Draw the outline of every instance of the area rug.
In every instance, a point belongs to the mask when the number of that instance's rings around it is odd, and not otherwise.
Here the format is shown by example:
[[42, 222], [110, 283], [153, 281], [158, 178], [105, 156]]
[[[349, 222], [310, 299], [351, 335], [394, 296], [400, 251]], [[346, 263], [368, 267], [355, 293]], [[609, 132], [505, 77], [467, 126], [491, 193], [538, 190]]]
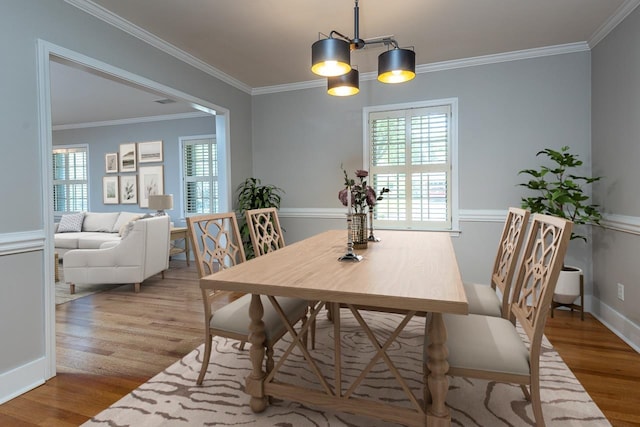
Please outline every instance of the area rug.
[[[213, 344], [213, 352], [203, 386], [195, 385], [202, 359], [203, 345], [198, 348], [87, 422], [82, 426], [296, 426], [367, 426], [378, 427], [396, 425], [366, 417], [301, 405], [293, 402], [275, 399], [262, 414], [254, 414], [248, 407], [248, 396], [243, 392], [245, 379], [250, 371], [249, 352], [239, 350], [238, 342], [216, 337]], [[520, 386], [463, 378], [451, 378], [447, 400], [454, 426], [523, 426], [534, 425], [531, 405], [524, 399]], [[610, 424], [546, 338], [541, 358], [541, 389], [545, 422], [551, 426], [606, 426]], [[421, 368], [424, 319], [413, 319], [389, 352], [397, 367], [407, 379], [417, 398], [421, 399], [422, 373]], [[342, 309], [343, 345], [343, 383], [349, 383], [358, 373], [353, 373], [352, 366], [365, 366], [374, 348], [351, 314]], [[369, 396], [399, 405], [409, 406], [408, 400], [384, 363], [379, 362], [356, 391], [358, 396]], [[333, 359], [332, 343], [333, 325], [323, 317], [318, 319], [316, 349], [311, 351], [326, 376], [333, 378], [331, 363]], [[298, 352], [297, 356], [286, 363], [276, 377], [280, 380], [304, 385], [317, 389], [313, 384], [315, 377]], [[399, 320], [397, 315], [365, 312], [364, 316], [381, 341], [389, 335]], [[278, 345], [275, 352], [276, 359], [286, 348], [286, 337]]]
[[63, 276], [62, 269], [60, 266], [59, 277], [59, 281], [55, 282], [55, 304], [58, 305], [83, 297], [112, 289], [122, 285], [116, 284], [76, 284], [75, 293], [71, 295], [69, 284], [65, 282]]

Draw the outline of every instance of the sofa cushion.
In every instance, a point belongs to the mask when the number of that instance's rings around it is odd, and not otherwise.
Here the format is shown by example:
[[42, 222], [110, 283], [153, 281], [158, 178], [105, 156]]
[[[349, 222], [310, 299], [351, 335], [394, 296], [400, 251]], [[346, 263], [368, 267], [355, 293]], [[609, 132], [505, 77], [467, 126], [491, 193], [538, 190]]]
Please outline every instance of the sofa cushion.
[[105, 213], [99, 212], [87, 212], [85, 215], [82, 227], [82, 231], [87, 232], [102, 232], [111, 233], [118, 218], [121, 212], [109, 212]]
[[130, 222], [142, 217], [142, 214], [138, 213], [126, 212], [121, 212], [118, 218], [113, 227], [112, 232], [122, 234], [125, 226]]
[[78, 239], [78, 249], [99, 249], [101, 245], [105, 242], [112, 241], [120, 241], [120, 236], [116, 233], [90, 232], [83, 232], [82, 235]]
[[83, 222], [85, 214], [84, 212], [79, 212], [77, 213], [67, 214], [63, 214], [57, 228], [57, 232], [59, 233], [78, 232], [82, 231]]
[[65, 233], [56, 233], [54, 236], [54, 245], [56, 249], [62, 248], [63, 249], [78, 249], [78, 239], [85, 233], [79, 232], [67, 232]]

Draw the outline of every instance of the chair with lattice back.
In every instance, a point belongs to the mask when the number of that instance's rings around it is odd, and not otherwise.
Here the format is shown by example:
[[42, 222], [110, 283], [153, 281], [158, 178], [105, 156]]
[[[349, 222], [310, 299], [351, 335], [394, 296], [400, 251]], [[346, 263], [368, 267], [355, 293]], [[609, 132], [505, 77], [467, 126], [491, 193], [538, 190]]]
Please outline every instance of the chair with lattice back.
[[254, 251], [256, 257], [261, 256], [273, 251], [284, 247], [285, 243], [278, 216], [277, 209], [271, 208], [254, 209], [245, 211], [245, 215]]
[[[187, 217], [187, 225], [199, 275], [203, 277], [245, 261], [245, 255], [236, 218], [234, 213], [222, 213]], [[213, 336], [219, 336], [246, 342], [250, 333], [249, 328], [249, 307], [252, 295], [244, 295], [212, 313], [212, 303], [216, 290], [202, 289], [205, 319], [205, 351], [197, 384], [202, 384], [211, 356]], [[287, 331], [285, 325], [267, 297], [263, 295], [262, 300], [264, 311], [263, 319], [265, 326], [265, 343], [267, 359], [265, 370], [269, 373], [273, 368], [273, 346]], [[290, 323], [295, 325], [298, 321], [307, 322], [307, 302], [294, 298], [277, 297], [277, 300]]]
[[[469, 306], [469, 313], [499, 317], [503, 317], [507, 314], [512, 282], [522, 244], [526, 235], [526, 227], [531, 213], [527, 210], [511, 207], [508, 212], [501, 236], [491, 275], [490, 285], [474, 283], [463, 283]], [[495, 291], [499, 289], [500, 295]]]
[[[448, 353], [449, 375], [463, 377], [476, 378], [498, 382], [519, 384], [527, 399], [531, 401], [536, 426], [544, 426], [540, 392], [540, 355], [544, 328], [556, 284], [571, 235], [572, 223], [561, 218], [538, 214], [534, 214], [516, 281], [513, 288], [514, 296], [508, 306], [509, 315], [505, 318], [472, 314], [466, 315], [444, 315]], [[425, 332], [425, 382], [429, 374], [429, 335]], [[425, 403], [430, 401], [429, 387], [425, 387]], [[520, 325], [527, 339], [521, 337], [517, 325]], [[508, 318], [511, 314], [516, 318], [516, 326]]]
[[[254, 252], [256, 257], [264, 255], [284, 247], [285, 243], [283, 234], [278, 217], [278, 210], [274, 207], [255, 209], [245, 211], [245, 218], [247, 223]], [[315, 348], [315, 319], [310, 326], [311, 344], [312, 348]], [[311, 310], [316, 303], [310, 301], [309, 306]]]

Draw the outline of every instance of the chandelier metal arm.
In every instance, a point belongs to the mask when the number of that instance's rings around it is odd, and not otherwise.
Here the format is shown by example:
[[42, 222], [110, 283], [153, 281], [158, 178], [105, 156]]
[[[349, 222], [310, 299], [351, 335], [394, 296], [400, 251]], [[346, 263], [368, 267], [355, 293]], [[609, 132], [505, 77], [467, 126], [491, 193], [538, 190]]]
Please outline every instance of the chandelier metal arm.
[[348, 42], [351, 43], [352, 43], [352, 41], [349, 37], [344, 35], [341, 33], [335, 30], [332, 30], [329, 35], [330, 38], [333, 38], [334, 35], [336, 35]]

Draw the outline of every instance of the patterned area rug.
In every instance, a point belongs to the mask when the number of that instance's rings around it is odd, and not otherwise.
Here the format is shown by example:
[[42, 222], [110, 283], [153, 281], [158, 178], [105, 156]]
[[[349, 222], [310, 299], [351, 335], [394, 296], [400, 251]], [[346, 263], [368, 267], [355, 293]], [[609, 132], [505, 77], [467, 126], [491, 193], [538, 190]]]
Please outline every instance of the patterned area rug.
[[[238, 342], [215, 337], [212, 358], [203, 386], [195, 386], [204, 350], [201, 346], [87, 422], [83, 426], [281, 426], [385, 426], [396, 425], [371, 418], [316, 408], [277, 399], [262, 413], [254, 415], [248, 407], [248, 397], [243, 391], [245, 378], [250, 371], [249, 352], [239, 350]], [[447, 399], [454, 426], [534, 426], [531, 405], [524, 399], [520, 386], [452, 377]], [[545, 338], [541, 359], [542, 397], [546, 425], [554, 426], [606, 426], [610, 424], [557, 353]], [[425, 319], [413, 319], [390, 351], [391, 357], [419, 400], [422, 396], [422, 337]], [[352, 366], [364, 366], [370, 359], [373, 347], [350, 313], [342, 309], [343, 343], [343, 379], [345, 390], [359, 372], [353, 373]], [[381, 360], [355, 392], [359, 397], [368, 396], [401, 406], [410, 406], [409, 401], [385, 364]], [[332, 360], [333, 325], [321, 315], [318, 319], [316, 349], [311, 352], [326, 376], [333, 379]], [[305, 385], [314, 389], [315, 377], [299, 353], [294, 353], [275, 377], [280, 380]], [[397, 315], [362, 312], [380, 340], [385, 340], [400, 319]], [[276, 361], [286, 348], [286, 336], [275, 350]]]

